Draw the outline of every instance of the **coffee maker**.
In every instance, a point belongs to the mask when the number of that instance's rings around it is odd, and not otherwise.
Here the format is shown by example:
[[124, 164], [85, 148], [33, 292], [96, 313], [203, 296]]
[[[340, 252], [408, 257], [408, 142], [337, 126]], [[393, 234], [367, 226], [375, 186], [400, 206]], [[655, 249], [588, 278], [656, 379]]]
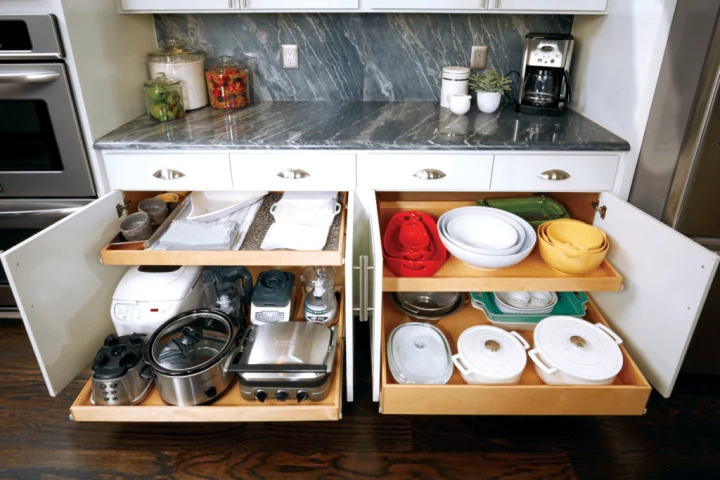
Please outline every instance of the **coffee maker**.
[[569, 71], [574, 45], [574, 40], [571, 34], [558, 34], [530, 33], [525, 36], [525, 46], [518, 100], [516, 108], [518, 112], [539, 115], [558, 116], [562, 114], [566, 105], [571, 102], [571, 86]]

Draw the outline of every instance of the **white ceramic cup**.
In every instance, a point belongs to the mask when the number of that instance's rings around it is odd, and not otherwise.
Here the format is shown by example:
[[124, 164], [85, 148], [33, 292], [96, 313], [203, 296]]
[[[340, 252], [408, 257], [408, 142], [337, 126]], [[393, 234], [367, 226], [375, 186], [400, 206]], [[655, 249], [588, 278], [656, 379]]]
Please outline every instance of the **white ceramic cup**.
[[450, 110], [457, 115], [463, 115], [467, 113], [470, 109], [472, 96], [468, 95], [460, 94], [449, 94], [447, 98]]

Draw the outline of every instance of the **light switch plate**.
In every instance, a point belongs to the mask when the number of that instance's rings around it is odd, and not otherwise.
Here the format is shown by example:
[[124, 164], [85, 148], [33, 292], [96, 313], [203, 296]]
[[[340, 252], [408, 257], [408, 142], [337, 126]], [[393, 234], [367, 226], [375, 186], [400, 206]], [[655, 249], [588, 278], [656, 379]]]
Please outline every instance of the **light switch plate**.
[[299, 52], [298, 45], [282, 45], [282, 65], [284, 69], [295, 69], [299, 68]]
[[470, 68], [472, 70], [481, 70], [487, 68], [488, 52], [488, 46], [472, 46]]

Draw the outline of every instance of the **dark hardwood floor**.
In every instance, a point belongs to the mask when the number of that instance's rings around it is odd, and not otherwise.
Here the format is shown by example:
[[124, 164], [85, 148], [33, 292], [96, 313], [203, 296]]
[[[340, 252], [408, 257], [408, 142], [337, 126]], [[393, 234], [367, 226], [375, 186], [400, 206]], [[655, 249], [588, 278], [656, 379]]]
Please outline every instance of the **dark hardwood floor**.
[[329, 478], [463, 478], [579, 478], [583, 479], [674, 478], [702, 479], [720, 477], [720, 377], [681, 375], [674, 396], [668, 401], [653, 393], [645, 417], [416, 417], [379, 415], [370, 397], [367, 324], [358, 325], [361, 339], [356, 358], [358, 383], [355, 403], [345, 404], [343, 421], [326, 423], [196, 424], [106, 424], [74, 423], [68, 419], [68, 408], [88, 377], [80, 375], [58, 398], [49, 397], [21, 321], [0, 320], [0, 478], [56, 479], [63, 478], [268, 478], [272, 479]]

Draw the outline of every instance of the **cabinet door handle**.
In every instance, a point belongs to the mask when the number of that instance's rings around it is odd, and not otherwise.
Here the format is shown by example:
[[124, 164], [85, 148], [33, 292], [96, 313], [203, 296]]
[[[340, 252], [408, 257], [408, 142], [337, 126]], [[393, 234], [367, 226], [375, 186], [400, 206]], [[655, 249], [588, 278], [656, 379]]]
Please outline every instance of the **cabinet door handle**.
[[179, 171], [167, 168], [163, 168], [155, 172], [153, 175], [156, 178], [166, 180], [172, 180], [181, 178], [185, 176], [185, 174]]
[[248, 8], [249, 8], [248, 4], [248, 0], [243, 0], [243, 8], [247, 9]]
[[303, 170], [299, 169], [286, 169], [277, 174], [277, 176], [284, 179], [291, 180], [303, 179], [309, 177], [310, 175], [309, 173]]
[[486, 9], [487, 8], [488, 0], [482, 0], [480, 8], [482, 9]]
[[495, 0], [494, 7], [495, 9], [499, 9], [500, 8], [501, 0]]
[[439, 170], [435, 169], [423, 169], [423, 170], [416, 172], [413, 176], [419, 179], [426, 180], [437, 180], [446, 177], [445, 173]]
[[538, 175], [538, 177], [547, 180], [565, 180], [570, 178], [571, 176], [570, 174], [563, 170], [552, 169], [554, 170], [548, 170]]

